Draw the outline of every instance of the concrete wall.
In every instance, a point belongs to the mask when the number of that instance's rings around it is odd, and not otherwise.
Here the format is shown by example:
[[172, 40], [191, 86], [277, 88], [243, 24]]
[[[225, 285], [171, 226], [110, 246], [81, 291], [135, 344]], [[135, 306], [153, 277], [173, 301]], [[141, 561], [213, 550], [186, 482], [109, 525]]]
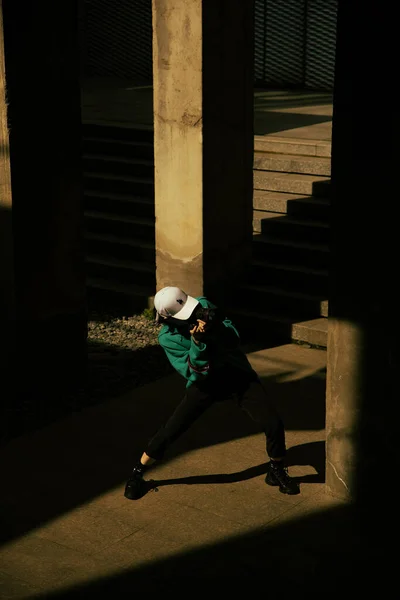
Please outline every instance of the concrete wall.
[[8, 321], [13, 318], [14, 310], [14, 272], [12, 226], [12, 205], [11, 182], [10, 154], [7, 109], [4, 46], [2, 11], [0, 1], [0, 317], [2, 321], [2, 330]]
[[361, 3], [342, 3], [339, 7], [336, 72], [333, 118], [332, 149], [332, 179], [331, 264], [329, 302], [328, 366], [326, 442], [327, 462], [326, 482], [329, 493], [358, 501], [368, 520], [368, 527], [373, 528], [370, 509], [380, 515], [378, 527], [383, 531], [381, 520], [391, 514], [386, 509], [385, 491], [390, 488], [391, 468], [397, 464], [398, 450], [395, 413], [398, 402], [397, 371], [399, 362], [397, 305], [398, 269], [397, 176], [400, 151], [395, 143], [397, 116], [390, 83], [398, 44], [397, 38], [391, 34], [391, 24], [396, 21], [394, 9], [369, 7]]
[[4, 50], [3, 25], [1, 0], [0, 1], [0, 329], [1, 333], [0, 358], [0, 442], [6, 432], [6, 407], [9, 403], [10, 391], [14, 382], [13, 367], [15, 352], [15, 305], [14, 282], [14, 261], [12, 219], [12, 204], [10, 158], [7, 116], [6, 88]]
[[16, 308], [18, 328], [18, 344], [21, 354], [18, 360], [24, 365], [24, 382], [36, 382], [39, 390], [51, 380], [53, 385], [66, 388], [73, 383], [85, 360], [85, 336], [86, 324], [84, 256], [83, 247], [83, 197], [81, 179], [81, 133], [79, 55], [77, 40], [77, 3], [73, 1], [60, 5], [49, 0], [27, 0], [22, 11], [18, 3], [7, 0], [3, 3], [5, 38], [7, 91], [9, 106], [11, 171], [15, 252]]

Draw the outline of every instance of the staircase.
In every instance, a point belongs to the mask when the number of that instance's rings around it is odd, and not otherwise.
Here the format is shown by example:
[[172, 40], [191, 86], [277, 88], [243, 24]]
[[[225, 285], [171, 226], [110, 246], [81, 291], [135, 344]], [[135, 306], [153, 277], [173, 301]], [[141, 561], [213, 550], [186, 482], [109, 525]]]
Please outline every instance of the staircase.
[[[241, 330], [264, 335], [276, 334], [283, 342], [292, 341], [325, 347], [327, 342], [330, 151], [330, 141], [302, 141], [274, 136], [256, 136], [254, 150], [253, 259], [245, 281], [240, 282], [237, 298], [251, 298], [251, 308], [245, 303], [235, 302], [228, 310]], [[84, 123], [83, 148], [87, 277], [89, 301], [97, 306], [113, 307], [127, 314], [147, 308], [155, 291], [155, 240], [153, 134], [151, 128], [131, 128]]]
[[328, 288], [330, 185], [331, 161], [331, 142], [299, 140], [275, 136], [255, 136], [254, 151], [253, 242], [253, 259], [245, 281], [240, 283], [240, 296], [252, 301], [233, 306], [229, 309], [241, 330], [251, 331], [264, 337], [272, 332], [282, 341], [302, 342], [321, 347], [327, 347]]
[[150, 299], [154, 296], [156, 284], [155, 269], [154, 163], [153, 152], [153, 132], [150, 128], [107, 126], [84, 123], [83, 152], [85, 219], [86, 264], [89, 305], [96, 309], [112, 308], [118, 313], [131, 314], [149, 307]]

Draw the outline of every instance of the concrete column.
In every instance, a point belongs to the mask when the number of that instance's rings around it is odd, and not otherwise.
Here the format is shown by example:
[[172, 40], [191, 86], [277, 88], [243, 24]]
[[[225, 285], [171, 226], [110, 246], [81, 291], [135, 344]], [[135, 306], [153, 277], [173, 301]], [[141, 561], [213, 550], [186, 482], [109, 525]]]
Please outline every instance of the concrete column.
[[14, 259], [12, 221], [12, 203], [10, 157], [8, 123], [6, 93], [6, 84], [2, 4], [2, 0], [0, 0], [0, 329], [1, 333], [0, 356], [0, 444], [7, 435], [7, 409], [13, 404], [13, 370], [15, 351], [15, 304], [14, 281]]
[[83, 241], [83, 198], [81, 172], [81, 133], [80, 84], [77, 0], [61, 4], [48, 0], [27, 0], [22, 8], [12, 0], [3, 0], [5, 33], [6, 71], [10, 128], [10, 148], [15, 250], [16, 295], [19, 358], [24, 364], [24, 384], [36, 382], [41, 394], [47, 385], [53, 394], [55, 389], [65, 390], [81, 376], [86, 354], [86, 295]]
[[2, 4], [0, 0], [0, 308], [1, 330], [14, 318], [14, 274], [13, 251], [12, 220], [12, 203], [10, 157], [6, 91], [6, 84], [3, 29]]
[[177, 284], [193, 295], [205, 293], [219, 300], [230, 280], [239, 278], [248, 261], [252, 232], [253, 150], [253, 3], [238, 0], [153, 0], [154, 136], [157, 288], [172, 284]]
[[332, 145], [332, 256], [329, 302], [330, 309], [328, 343], [326, 474], [327, 492], [357, 502], [360, 509], [370, 506], [379, 516], [379, 528], [387, 512], [382, 506], [393, 466], [397, 464], [399, 451], [396, 439], [398, 392], [396, 382], [398, 366], [398, 226], [397, 219], [399, 146], [395, 144], [395, 105], [382, 84], [394, 78], [393, 63], [395, 38], [391, 33], [391, 24], [396, 22], [394, 7], [368, 7], [364, 4], [343, 2], [339, 5]]

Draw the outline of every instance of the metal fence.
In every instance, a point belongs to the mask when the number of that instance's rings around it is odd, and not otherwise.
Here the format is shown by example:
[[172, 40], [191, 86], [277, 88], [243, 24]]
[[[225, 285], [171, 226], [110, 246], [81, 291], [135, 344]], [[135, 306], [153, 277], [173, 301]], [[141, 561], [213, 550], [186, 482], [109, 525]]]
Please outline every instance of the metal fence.
[[255, 0], [255, 83], [261, 86], [275, 87], [288, 86], [328, 90], [333, 88], [335, 57], [337, 10], [337, 0]]
[[[255, 84], [260, 87], [297, 87], [329, 90], [333, 88], [336, 34], [337, 8], [338, 0], [255, 0], [255, 47], [254, 56]], [[139, 82], [151, 83], [152, 79], [152, 21], [151, 0], [119, 0], [115, 3], [108, 0], [83, 0], [82, 27], [83, 71], [85, 76], [125, 78]]]
[[114, 2], [110, 0], [83, 0], [81, 20], [82, 58], [83, 62], [82, 69], [84, 77], [108, 77], [124, 79], [128, 79], [137, 83], [148, 83], [152, 81], [152, 4], [151, 0], [118, 0]]

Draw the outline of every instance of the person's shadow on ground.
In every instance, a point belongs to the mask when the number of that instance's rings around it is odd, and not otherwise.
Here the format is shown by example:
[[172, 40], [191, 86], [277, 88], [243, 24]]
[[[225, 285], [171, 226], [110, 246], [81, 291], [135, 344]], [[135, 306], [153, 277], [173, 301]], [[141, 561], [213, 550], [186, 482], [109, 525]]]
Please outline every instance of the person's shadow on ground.
[[[264, 462], [244, 470], [230, 473], [219, 473], [204, 475], [200, 475], [163, 479], [158, 479], [146, 478], [146, 484], [145, 493], [165, 486], [174, 485], [193, 485], [216, 484], [226, 484], [235, 483], [266, 475], [268, 462]], [[294, 476], [293, 479], [299, 483], [325, 483], [325, 441], [307, 443], [289, 448], [286, 463], [288, 467], [293, 466], [306, 465], [314, 468], [315, 473], [301, 476]]]

